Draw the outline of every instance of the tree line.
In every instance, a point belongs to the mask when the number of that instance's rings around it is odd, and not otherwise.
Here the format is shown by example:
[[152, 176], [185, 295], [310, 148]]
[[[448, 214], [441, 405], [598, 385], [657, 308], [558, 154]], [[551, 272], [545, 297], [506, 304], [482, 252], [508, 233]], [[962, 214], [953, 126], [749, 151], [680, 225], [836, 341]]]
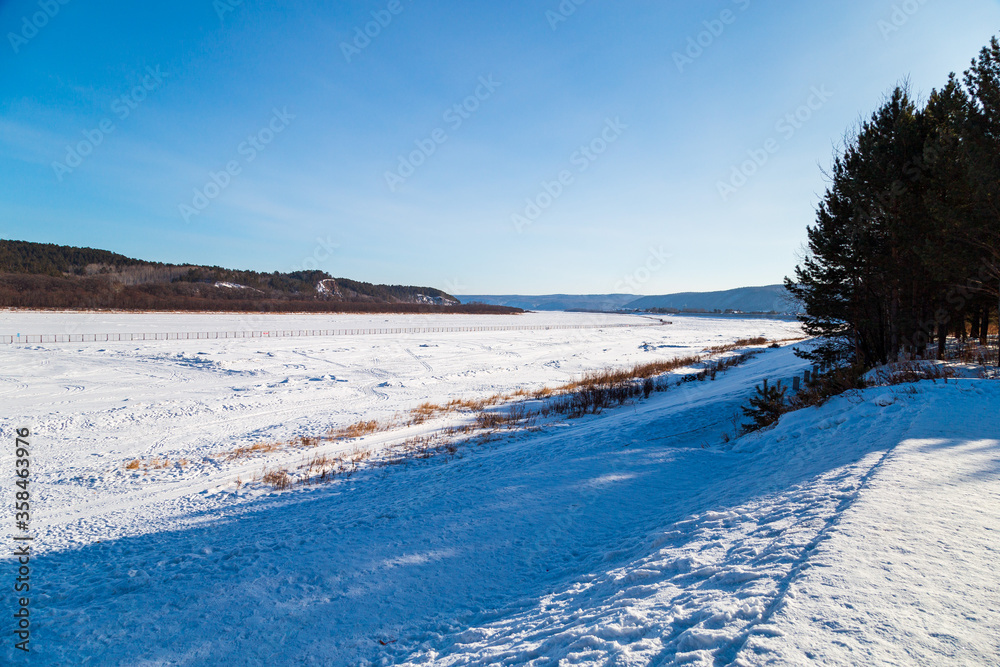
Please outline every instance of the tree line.
[[525, 312], [520, 309], [482, 304], [441, 305], [409, 302], [366, 300], [339, 300], [298, 297], [271, 298], [258, 295], [248, 296], [247, 291], [194, 283], [123, 285], [98, 277], [62, 277], [20, 274], [0, 274], [0, 308], [50, 309], [71, 310], [85, 309], [143, 311], [261, 312], [334, 313], [441, 313], [464, 314], [508, 314]]
[[986, 345], [992, 322], [998, 321], [1000, 290], [1000, 43], [994, 37], [960, 77], [953, 73], [942, 88], [933, 90], [924, 104], [917, 103], [906, 84], [897, 86], [871, 115], [847, 135], [828, 175], [830, 184], [819, 204], [815, 223], [808, 227], [808, 254], [785, 281], [787, 289], [804, 303], [806, 313], [800, 318], [808, 334], [820, 337], [820, 345], [802, 355], [819, 362], [837, 363], [848, 362], [867, 367], [908, 358], [925, 358], [944, 354], [947, 337], [974, 338]]
[[520, 310], [477, 305], [458, 307], [458, 300], [436, 288], [394, 285], [378, 285], [334, 277], [324, 271], [308, 270], [270, 273], [227, 269], [216, 266], [176, 265], [138, 260], [104, 250], [0, 239], [0, 307], [33, 308], [106, 308], [136, 310], [257, 310], [287, 312], [434, 312], [438, 308], [450, 308], [449, 312], [483, 313], [516, 312]]

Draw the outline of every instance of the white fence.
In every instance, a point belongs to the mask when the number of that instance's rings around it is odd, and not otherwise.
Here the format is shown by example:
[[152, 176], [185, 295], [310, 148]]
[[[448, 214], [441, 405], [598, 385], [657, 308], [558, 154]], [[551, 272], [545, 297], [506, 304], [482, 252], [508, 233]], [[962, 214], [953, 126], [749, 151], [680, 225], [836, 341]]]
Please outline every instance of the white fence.
[[156, 341], [189, 340], [262, 339], [319, 336], [370, 336], [374, 335], [514, 331], [565, 330], [592, 329], [631, 328], [662, 326], [667, 323], [654, 322], [650, 323], [591, 325], [531, 325], [440, 327], [423, 327], [311, 330], [233, 331], [211, 332], [78, 334], [0, 335], [0, 344], [19, 344]]

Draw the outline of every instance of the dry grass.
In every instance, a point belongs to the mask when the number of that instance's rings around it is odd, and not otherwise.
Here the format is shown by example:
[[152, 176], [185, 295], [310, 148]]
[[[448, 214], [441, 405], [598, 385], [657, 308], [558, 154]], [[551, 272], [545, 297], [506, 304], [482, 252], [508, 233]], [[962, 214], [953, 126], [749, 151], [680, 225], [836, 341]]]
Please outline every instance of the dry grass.
[[172, 462], [167, 458], [154, 457], [148, 460], [141, 458], [135, 459], [126, 463], [124, 467], [127, 470], [137, 470], [141, 469], [147, 472], [151, 470], [165, 469], [170, 467]]
[[236, 447], [232, 450], [216, 455], [222, 457], [226, 460], [235, 460], [243, 458], [249, 458], [262, 454], [267, 454], [279, 451], [314, 448], [320, 446], [324, 441], [331, 442], [358, 438], [375, 433], [390, 430], [397, 425], [395, 421], [383, 422], [373, 420], [358, 422], [341, 428], [328, 430], [323, 437], [303, 436], [298, 436], [286, 442], [259, 442], [252, 445]]
[[906, 361], [890, 364], [876, 370], [874, 374], [874, 385], [879, 386], [894, 386], [907, 383], [912, 383], [929, 379], [935, 382], [939, 379], [946, 381], [956, 376], [955, 371], [949, 367], [933, 363], [914, 361]]
[[997, 346], [995, 341], [985, 346], [981, 345], [978, 341], [969, 339], [963, 342], [959, 340], [954, 346], [950, 346], [946, 354], [946, 359], [957, 361], [972, 365], [987, 366], [994, 365], [997, 360]]
[[475, 428], [485, 430], [513, 429], [519, 427], [527, 427], [532, 425], [540, 412], [529, 410], [523, 403], [512, 406], [507, 412], [495, 411], [482, 411], [476, 414]]
[[261, 475], [261, 481], [271, 486], [276, 490], [283, 490], [291, 487], [293, 480], [286, 469], [273, 469], [271, 470], [264, 470]]
[[644, 379], [666, 374], [673, 371], [700, 363], [702, 359], [698, 354], [669, 360], [638, 364], [628, 368], [610, 368], [585, 374], [580, 380], [566, 384], [557, 390], [561, 392], [574, 392], [583, 389], [590, 389], [615, 386], [627, 381]]
[[[305, 485], [328, 482], [340, 477], [349, 477], [357, 471], [363, 463], [371, 457], [371, 450], [356, 449], [351, 452], [337, 455], [321, 454], [314, 455], [292, 471], [284, 468], [270, 469], [266, 467], [253, 479], [271, 486], [275, 490], [284, 490], [290, 488], [296, 484]], [[237, 477], [237, 489], [243, 483]]]
[[261, 454], [271, 453], [282, 448], [282, 443], [272, 442], [258, 442], [251, 445], [238, 447], [221, 455], [225, 457], [225, 460], [234, 460], [242, 458], [247, 458]]
[[739, 339], [731, 343], [708, 348], [708, 351], [713, 354], [719, 354], [747, 347], [761, 346], [769, 344], [773, 341], [763, 337], [753, 337], [751, 338]]
[[[702, 356], [693, 355], [621, 368], [609, 368], [585, 374], [582, 378], [558, 387], [542, 387], [536, 390], [521, 388], [509, 393], [497, 393], [478, 399], [452, 399], [444, 405], [426, 402], [388, 421], [363, 421], [337, 429], [330, 429], [322, 439], [300, 436], [286, 443], [263, 443], [237, 448], [226, 454], [228, 460], [286, 449], [316, 447], [323, 441], [330, 442], [356, 438], [405, 426], [418, 425], [436, 417], [459, 412], [472, 413], [472, 423], [444, 428], [428, 435], [414, 436], [388, 448], [383, 456], [368, 463], [377, 467], [399, 465], [413, 459], [424, 459], [440, 455], [456, 455], [458, 448], [458, 440], [479, 432], [479, 443], [490, 442], [501, 430], [532, 428], [539, 416], [546, 417], [554, 413], [575, 417], [590, 413], [595, 414], [607, 407], [623, 404], [639, 396], [647, 398], [655, 391], [665, 391], [671, 383], [664, 376], [674, 371], [702, 363]], [[349, 455], [317, 455], [305, 462], [294, 475], [285, 470], [264, 470], [258, 478], [279, 491], [296, 483], [311, 484], [353, 474], [371, 456], [371, 452], [357, 450]], [[753, 356], [754, 352], [706, 362], [701, 372], [685, 376], [683, 381], [715, 379], [716, 374], [740, 363]], [[741, 339], [725, 349], [763, 344], [767, 339]], [[526, 403], [540, 400], [541, 406], [531, 410]], [[506, 410], [488, 408], [511, 403]]]
[[458, 443], [443, 432], [433, 434], [411, 437], [392, 447], [386, 455], [373, 464], [378, 467], [386, 467], [404, 464], [414, 459], [427, 459], [441, 455], [454, 456], [458, 450]]
[[331, 430], [327, 432], [326, 440], [331, 441], [359, 438], [368, 435], [390, 428], [390, 425], [371, 420], [372, 421], [361, 421], [338, 430]]

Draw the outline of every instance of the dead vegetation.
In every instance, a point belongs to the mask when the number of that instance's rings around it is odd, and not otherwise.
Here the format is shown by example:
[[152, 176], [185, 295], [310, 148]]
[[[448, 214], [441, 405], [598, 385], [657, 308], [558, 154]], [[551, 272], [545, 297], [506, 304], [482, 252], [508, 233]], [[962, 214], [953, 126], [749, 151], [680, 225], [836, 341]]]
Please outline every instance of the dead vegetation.
[[[786, 396], [785, 391], [768, 393], [767, 381], [757, 388], [757, 395], [750, 400], [750, 406], [742, 409], [746, 416], [758, 419], [734, 429], [737, 436], [759, 430], [776, 422], [780, 415], [810, 407], [819, 407], [835, 396], [855, 396], [863, 389], [873, 386], [895, 386], [914, 383], [926, 380], [946, 382], [957, 375], [953, 368], [930, 361], [905, 361], [882, 366], [869, 373], [860, 365], [838, 367], [821, 374], [813, 375], [810, 381], [805, 383], [798, 392]], [[725, 434], [722, 441], [729, 442], [733, 436]]]
[[241, 446], [217, 455], [227, 461], [237, 460], [280, 451], [317, 448], [324, 443], [355, 439], [379, 432], [391, 430], [397, 426], [396, 420], [381, 422], [372, 420], [358, 422], [338, 429], [334, 428], [328, 430], [322, 437], [304, 436], [297, 436], [285, 442], [258, 442], [251, 445]]
[[283, 469], [273, 469], [269, 470], [264, 470], [261, 475], [261, 482], [269, 485], [276, 490], [283, 490], [291, 487], [292, 483], [292, 479], [287, 470]]
[[276, 451], [281, 447], [281, 443], [258, 442], [251, 445], [238, 447], [223, 455], [225, 460], [229, 461], [244, 458], [248, 458], [260, 454], [270, 453]]
[[997, 346], [996, 342], [984, 345], [980, 341], [970, 339], [963, 341], [959, 341], [947, 351], [946, 359], [957, 361], [970, 365], [987, 366], [995, 364], [997, 359]]
[[955, 371], [949, 367], [931, 362], [911, 361], [893, 363], [877, 369], [873, 372], [873, 385], [878, 386], [893, 386], [901, 384], [918, 382], [924, 380], [931, 380], [935, 382], [939, 379], [945, 381], [956, 376]]
[[773, 343], [765, 337], [753, 337], [751, 338], [739, 339], [731, 343], [708, 348], [708, 352], [712, 354], [720, 354], [747, 347], [762, 346]]
[[[133, 459], [125, 464], [124, 469], [132, 471], [137, 471], [141, 470], [148, 473], [148, 471], [166, 469], [172, 465], [169, 459], [165, 457], [154, 457], [149, 459], [141, 458]], [[186, 464], [186, 460], [182, 459], [177, 465], [182, 466]]]
[[[664, 391], [681, 383], [716, 379], [717, 374], [745, 362], [760, 351], [752, 351], [705, 361], [700, 354], [586, 373], [579, 379], [557, 387], [545, 386], [535, 390], [519, 389], [509, 393], [497, 393], [477, 399], [453, 399], [444, 405], [428, 402], [422, 403], [403, 415], [387, 421], [363, 421], [337, 429], [331, 429], [321, 438], [300, 436], [284, 443], [260, 443], [235, 449], [221, 455], [230, 460], [290, 449], [318, 447], [322, 443], [353, 439], [402, 427], [417, 426], [435, 418], [451, 414], [466, 413], [472, 418], [464, 424], [448, 426], [430, 434], [413, 436], [388, 448], [382, 456], [372, 460], [371, 452], [358, 450], [348, 455], [318, 455], [306, 461], [294, 471], [265, 469], [255, 478], [279, 490], [298, 484], [313, 484], [353, 475], [363, 463], [376, 467], [400, 465], [410, 460], [457, 454], [459, 442], [475, 438], [481, 443], [489, 442], [497, 433], [534, 428], [538, 419], [557, 414], [574, 418], [592, 414]], [[763, 345], [771, 341], [763, 338], [748, 338], [708, 350], [715, 356], [741, 348]], [[698, 371], [673, 379], [670, 374], [681, 369], [701, 366]]]

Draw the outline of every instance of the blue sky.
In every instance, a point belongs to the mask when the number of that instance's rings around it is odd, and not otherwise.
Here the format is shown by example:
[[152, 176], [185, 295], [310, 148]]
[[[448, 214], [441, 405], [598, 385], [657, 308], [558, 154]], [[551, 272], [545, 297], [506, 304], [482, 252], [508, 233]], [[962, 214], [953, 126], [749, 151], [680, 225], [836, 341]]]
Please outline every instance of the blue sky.
[[408, 0], [333, 3], [206, 0], [166, 3], [0, 0], [0, 237], [102, 248], [145, 259], [277, 271], [318, 267], [335, 275], [374, 282], [431, 285], [459, 294], [628, 292], [650, 294], [774, 283], [792, 271], [825, 184], [822, 173], [846, 129], [871, 110], [896, 82], [907, 77], [919, 96], [944, 83], [949, 72], [961, 70], [1000, 27], [1000, 4], [993, 0], [851, 1], [836, 3], [587, 1], [423, 2]]

